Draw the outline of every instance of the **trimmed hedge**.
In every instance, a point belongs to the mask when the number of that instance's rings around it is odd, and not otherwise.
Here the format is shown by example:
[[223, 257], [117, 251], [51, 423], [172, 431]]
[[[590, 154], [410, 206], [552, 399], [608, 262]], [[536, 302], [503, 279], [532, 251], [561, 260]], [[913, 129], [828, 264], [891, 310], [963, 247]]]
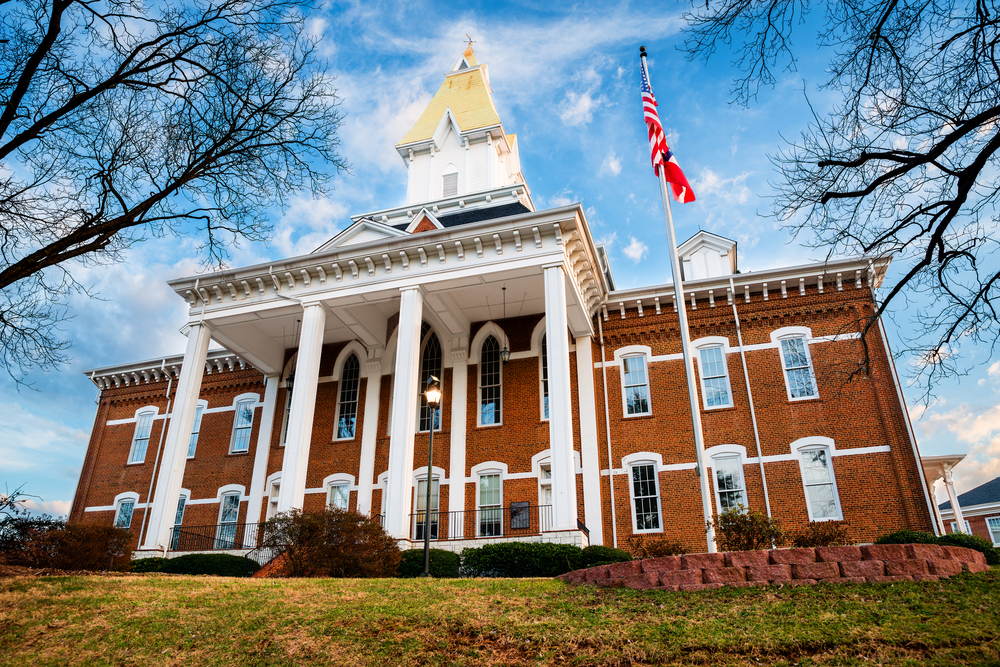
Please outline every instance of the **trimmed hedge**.
[[477, 548], [466, 548], [461, 555], [461, 570], [463, 575], [474, 577], [552, 577], [581, 568], [584, 562], [583, 551], [578, 547], [571, 545], [544, 543], [528, 543], [512, 542], [492, 544]]
[[227, 554], [207, 554], [191, 554], [167, 560], [160, 568], [159, 572], [194, 575], [209, 575], [239, 577], [246, 577], [257, 571], [261, 567], [256, 561], [244, 557]]
[[902, 530], [882, 536], [876, 540], [876, 544], [909, 544], [913, 543], [932, 544], [938, 544], [963, 547], [979, 551], [985, 555], [988, 566], [1000, 565], [1000, 552], [987, 540], [977, 536], [960, 533], [947, 534], [939, 537], [927, 532], [907, 530]]
[[931, 533], [921, 531], [907, 530], [901, 530], [879, 537], [874, 544], [936, 544], [939, 539]]
[[987, 564], [991, 566], [1000, 565], [1000, 552], [987, 540], [981, 537], [962, 533], [954, 533], [941, 536], [937, 539], [939, 544], [963, 547], [982, 552], [985, 555]]
[[[429, 554], [429, 571], [433, 578], [459, 578], [461, 558], [457, 553], [441, 549], [431, 548]], [[424, 568], [424, 552], [422, 548], [404, 550], [401, 554], [401, 560], [397, 572], [397, 576], [403, 578], [410, 578], [422, 575]]]
[[131, 562], [131, 571], [137, 573], [160, 572], [162, 566], [167, 563], [170, 559], [159, 557], [148, 557], [144, 558], [136, 559]]
[[582, 548], [582, 568], [587, 568], [602, 564], [606, 564], [631, 561], [633, 556], [624, 550], [603, 546], [594, 545]]

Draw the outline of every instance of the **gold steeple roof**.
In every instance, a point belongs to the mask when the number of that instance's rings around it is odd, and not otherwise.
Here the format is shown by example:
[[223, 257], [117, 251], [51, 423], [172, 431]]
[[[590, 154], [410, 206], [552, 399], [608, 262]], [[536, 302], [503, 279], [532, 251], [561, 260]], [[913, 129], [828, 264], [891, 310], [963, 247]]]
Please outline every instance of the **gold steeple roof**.
[[471, 130], [502, 125], [492, 100], [490, 87], [484, 72], [485, 65], [479, 64], [471, 45], [463, 51], [463, 58], [446, 77], [441, 86], [415, 124], [396, 146], [431, 140], [441, 120], [449, 107], [463, 133]]

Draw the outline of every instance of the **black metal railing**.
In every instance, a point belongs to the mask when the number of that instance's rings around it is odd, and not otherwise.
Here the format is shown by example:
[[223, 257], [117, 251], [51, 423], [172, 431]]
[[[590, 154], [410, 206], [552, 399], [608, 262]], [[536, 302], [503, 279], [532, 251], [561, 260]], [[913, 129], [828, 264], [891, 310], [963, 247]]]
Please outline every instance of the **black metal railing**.
[[232, 523], [200, 526], [187, 526], [172, 528], [170, 546], [170, 551], [200, 551], [253, 549], [260, 546], [263, 533], [262, 529], [263, 523]]
[[526, 503], [511, 503], [510, 507], [483, 508], [469, 512], [464, 511], [448, 512], [431, 512], [428, 518], [425, 512], [410, 514], [411, 540], [424, 540], [425, 530], [429, 530], [430, 540], [449, 540], [508, 537], [537, 535], [550, 530], [553, 523], [551, 505], [533, 506]]

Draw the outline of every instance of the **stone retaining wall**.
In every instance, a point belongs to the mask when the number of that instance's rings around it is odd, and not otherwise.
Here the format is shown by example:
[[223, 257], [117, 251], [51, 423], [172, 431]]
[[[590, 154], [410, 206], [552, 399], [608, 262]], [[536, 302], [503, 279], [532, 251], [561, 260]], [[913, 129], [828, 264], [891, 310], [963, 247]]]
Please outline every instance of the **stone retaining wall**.
[[774, 584], [797, 585], [821, 583], [872, 583], [937, 580], [967, 571], [981, 572], [989, 569], [983, 554], [971, 549], [943, 545], [909, 544], [827, 547], [682, 555], [603, 565], [564, 574], [558, 578], [570, 584], [590, 583], [601, 586], [681, 591], [710, 589], [725, 586], [744, 587]]

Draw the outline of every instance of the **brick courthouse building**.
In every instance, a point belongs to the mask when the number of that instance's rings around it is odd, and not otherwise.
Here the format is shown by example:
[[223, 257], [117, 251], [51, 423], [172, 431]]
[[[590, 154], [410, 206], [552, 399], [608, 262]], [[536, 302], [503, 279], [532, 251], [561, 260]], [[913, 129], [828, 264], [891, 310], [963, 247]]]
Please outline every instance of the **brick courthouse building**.
[[[933, 508], [882, 329], [868, 332], [872, 374], [845, 384], [845, 371], [863, 353], [860, 332], [889, 259], [847, 259], [762, 271], [737, 272], [735, 242], [704, 231], [681, 245], [686, 293], [675, 295], [671, 284], [616, 290], [605, 251], [594, 243], [582, 204], [536, 211], [520, 168], [517, 138], [505, 130], [492, 103], [488, 72], [469, 47], [397, 150], [409, 169], [406, 204], [351, 217], [351, 225], [311, 254], [169, 283], [190, 305], [184, 355], [86, 371], [102, 393], [70, 520], [128, 525], [143, 551], [252, 548], [259, 522], [289, 508], [319, 509], [326, 503], [381, 515], [385, 530], [403, 542], [423, 538], [424, 484], [432, 482], [431, 538], [453, 550], [499, 538], [624, 545], [633, 534], [661, 536], [704, 551], [704, 527], [676, 309], [689, 310], [715, 511], [739, 503], [771, 513], [792, 529], [814, 521], [846, 519], [857, 541], [900, 528], [933, 530]], [[420, 401], [426, 376], [440, 376], [444, 397], [437, 421]], [[428, 430], [435, 427], [433, 470], [426, 470]]]

